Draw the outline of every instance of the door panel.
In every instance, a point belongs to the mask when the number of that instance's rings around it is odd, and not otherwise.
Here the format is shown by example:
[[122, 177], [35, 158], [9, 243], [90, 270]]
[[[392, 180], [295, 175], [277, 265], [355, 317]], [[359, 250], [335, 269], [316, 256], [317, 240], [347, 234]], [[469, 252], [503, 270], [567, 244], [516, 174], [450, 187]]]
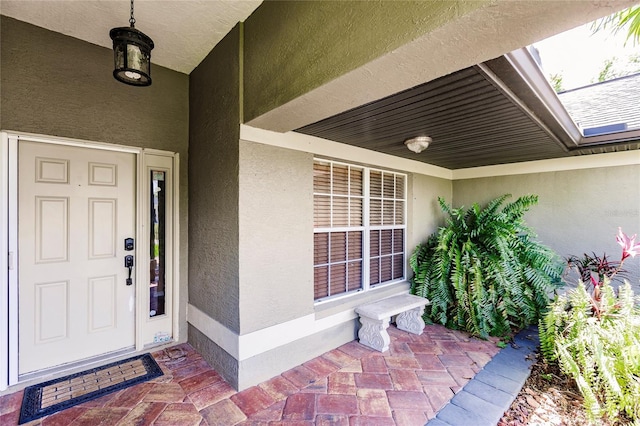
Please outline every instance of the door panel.
[[66, 197], [45, 197], [35, 196], [36, 253], [35, 264], [58, 262], [66, 262], [68, 259], [68, 232], [69, 224], [68, 209], [69, 199]]
[[135, 285], [126, 286], [127, 270], [122, 262], [125, 255], [123, 240], [128, 237], [135, 237], [135, 170], [136, 158], [134, 154], [69, 146], [20, 141], [18, 154], [19, 160], [18, 182], [19, 248], [19, 373], [24, 374], [135, 346]]
[[117, 204], [117, 199], [96, 199], [92, 198], [88, 200], [89, 204], [89, 259], [113, 258], [116, 254]]

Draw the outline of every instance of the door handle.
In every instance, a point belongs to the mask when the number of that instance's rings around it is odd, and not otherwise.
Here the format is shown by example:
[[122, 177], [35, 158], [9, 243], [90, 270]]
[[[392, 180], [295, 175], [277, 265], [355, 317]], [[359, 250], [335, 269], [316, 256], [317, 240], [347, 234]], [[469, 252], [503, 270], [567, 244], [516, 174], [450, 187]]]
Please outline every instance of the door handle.
[[126, 255], [124, 259], [124, 264], [125, 268], [128, 268], [128, 277], [126, 280], [126, 285], [129, 286], [133, 284], [131, 276], [132, 272], [132, 269], [134, 265], [134, 257], [131, 255]]

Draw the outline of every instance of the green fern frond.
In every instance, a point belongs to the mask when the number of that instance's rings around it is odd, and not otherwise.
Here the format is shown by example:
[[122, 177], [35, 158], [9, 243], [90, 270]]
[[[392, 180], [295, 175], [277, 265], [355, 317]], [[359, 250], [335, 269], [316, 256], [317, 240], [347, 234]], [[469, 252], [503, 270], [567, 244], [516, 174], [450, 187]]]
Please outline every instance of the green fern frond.
[[445, 225], [428, 239], [428, 250], [419, 245], [410, 260], [414, 275], [412, 290], [415, 294], [429, 298], [431, 305], [426, 308], [425, 314], [430, 320], [455, 328], [465, 329], [475, 335], [485, 338], [490, 335], [507, 336], [515, 329], [522, 328], [532, 323], [536, 323], [545, 309], [550, 295], [557, 286], [559, 274], [556, 268], [548, 265], [556, 263], [557, 255], [534, 240], [535, 235], [526, 225], [522, 219], [529, 207], [537, 203], [537, 196], [531, 195], [521, 197], [511, 203], [505, 204], [510, 195], [506, 194], [490, 201], [483, 209], [477, 202], [468, 209], [451, 207], [440, 196], [437, 201], [446, 217]]
[[606, 279], [600, 286], [599, 315], [595, 316], [592, 309], [593, 303], [582, 282], [565, 296], [558, 296], [540, 322], [540, 333], [541, 351], [548, 360], [557, 360], [564, 371], [575, 379], [584, 398], [584, 404], [590, 420], [595, 421], [605, 416], [610, 422], [615, 423], [622, 413], [636, 423], [640, 417], [640, 342], [640, 311], [635, 297], [628, 282], [621, 286], [617, 294]]

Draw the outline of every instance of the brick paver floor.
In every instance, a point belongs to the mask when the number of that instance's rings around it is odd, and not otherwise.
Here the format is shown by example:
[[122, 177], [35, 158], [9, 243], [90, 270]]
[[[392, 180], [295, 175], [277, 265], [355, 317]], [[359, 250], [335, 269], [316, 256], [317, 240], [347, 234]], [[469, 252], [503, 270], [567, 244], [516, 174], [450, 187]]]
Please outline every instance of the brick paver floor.
[[[391, 342], [389, 351], [382, 353], [369, 349], [356, 341], [350, 342], [249, 389], [237, 392], [186, 343], [153, 354], [165, 372], [164, 376], [68, 409], [32, 422], [27, 425], [169, 425], [173, 426], [234, 425], [425, 425], [499, 350], [495, 340], [485, 341], [470, 337], [466, 333], [448, 330], [438, 325], [427, 325], [423, 334], [418, 336], [390, 327]], [[0, 397], [0, 426], [17, 424], [23, 391]]]

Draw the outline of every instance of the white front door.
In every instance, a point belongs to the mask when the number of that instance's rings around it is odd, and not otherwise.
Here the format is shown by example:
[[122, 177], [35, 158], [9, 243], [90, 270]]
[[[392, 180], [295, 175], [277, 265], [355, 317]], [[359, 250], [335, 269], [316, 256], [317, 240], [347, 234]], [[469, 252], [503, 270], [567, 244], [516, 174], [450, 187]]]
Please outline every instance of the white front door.
[[127, 285], [129, 270], [124, 265], [124, 257], [135, 251], [125, 251], [124, 238], [135, 238], [136, 154], [79, 147], [20, 141], [18, 150], [19, 166], [18, 174], [19, 316], [19, 341], [18, 372], [23, 374], [93, 357], [115, 351], [135, 347], [135, 283]]

